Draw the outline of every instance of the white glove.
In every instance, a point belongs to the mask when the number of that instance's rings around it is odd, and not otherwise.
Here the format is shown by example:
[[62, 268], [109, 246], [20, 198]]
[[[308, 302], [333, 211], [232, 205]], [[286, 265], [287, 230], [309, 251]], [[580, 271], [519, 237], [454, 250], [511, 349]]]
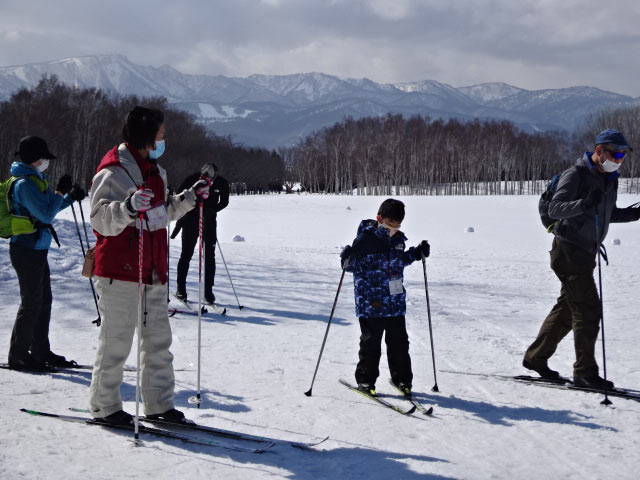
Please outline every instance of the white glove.
[[194, 193], [198, 201], [206, 200], [209, 196], [209, 191], [211, 183], [209, 179], [201, 178], [192, 186], [190, 190]]
[[127, 199], [126, 204], [127, 208], [132, 214], [144, 212], [150, 209], [151, 205], [151, 201], [154, 197], [154, 193], [149, 189], [142, 189], [135, 192]]

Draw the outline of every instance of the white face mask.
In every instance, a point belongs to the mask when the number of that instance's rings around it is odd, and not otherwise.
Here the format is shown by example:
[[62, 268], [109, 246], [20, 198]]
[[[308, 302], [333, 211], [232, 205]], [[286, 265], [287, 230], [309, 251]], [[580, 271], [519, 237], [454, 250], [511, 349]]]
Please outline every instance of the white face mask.
[[601, 164], [601, 167], [605, 172], [610, 173], [614, 172], [618, 170], [622, 164], [623, 163], [618, 163], [610, 161], [611, 160], [606, 159], [604, 163]]
[[390, 237], [394, 236], [399, 230], [399, 228], [395, 228], [390, 226], [383, 222], [379, 225], [381, 226], [389, 231], [389, 233]]
[[36, 168], [40, 173], [44, 172], [48, 167], [50, 162], [49, 159], [43, 159], [39, 160], [41, 161], [40, 165], [37, 167]]

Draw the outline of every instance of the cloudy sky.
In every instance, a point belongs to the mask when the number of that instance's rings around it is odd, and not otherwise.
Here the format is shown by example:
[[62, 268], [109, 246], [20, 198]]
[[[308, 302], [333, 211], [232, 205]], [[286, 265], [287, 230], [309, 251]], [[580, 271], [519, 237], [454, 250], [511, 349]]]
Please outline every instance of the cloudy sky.
[[333, 0], [187, 0], [180, 2], [137, 0], [0, 0], [0, 66], [16, 65], [82, 55], [120, 53], [141, 64], [157, 66], [168, 64], [183, 72], [244, 77], [253, 73], [282, 74], [317, 71], [344, 77], [367, 77], [378, 82], [401, 82], [432, 79], [458, 87], [485, 82], [501, 81], [526, 89], [557, 88], [578, 85], [588, 85], [636, 97], [640, 96], [640, 2], [633, 0]]

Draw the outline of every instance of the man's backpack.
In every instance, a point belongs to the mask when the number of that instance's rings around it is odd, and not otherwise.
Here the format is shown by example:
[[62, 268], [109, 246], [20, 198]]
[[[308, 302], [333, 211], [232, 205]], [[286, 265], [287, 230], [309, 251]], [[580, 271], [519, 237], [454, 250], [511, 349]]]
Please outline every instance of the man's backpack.
[[547, 230], [547, 232], [551, 232], [556, 222], [557, 221], [549, 216], [549, 206], [554, 195], [557, 189], [558, 183], [562, 173], [555, 174], [548, 183], [545, 191], [541, 194], [538, 205], [539, 212], [542, 223]]
[[17, 215], [13, 208], [13, 192], [16, 181], [21, 178], [29, 178], [38, 186], [41, 192], [45, 192], [48, 187], [46, 180], [43, 180], [34, 175], [30, 175], [27, 177], [12, 177], [0, 183], [0, 237], [5, 238], [10, 238], [15, 235], [28, 234], [35, 232], [37, 228], [37, 222], [32, 217], [28, 216]]

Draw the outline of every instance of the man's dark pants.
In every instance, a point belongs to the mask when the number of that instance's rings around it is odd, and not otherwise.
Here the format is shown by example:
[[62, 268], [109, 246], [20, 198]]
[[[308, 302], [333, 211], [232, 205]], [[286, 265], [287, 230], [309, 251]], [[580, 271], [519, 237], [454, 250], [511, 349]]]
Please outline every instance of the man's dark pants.
[[596, 264], [595, 255], [566, 241], [554, 238], [551, 253], [551, 267], [562, 283], [561, 293], [555, 305], [543, 323], [537, 337], [525, 354], [525, 360], [534, 365], [547, 361], [554, 353], [559, 343], [569, 332], [573, 330], [576, 359], [574, 366], [574, 376], [588, 377], [598, 374], [598, 367], [595, 357], [595, 347], [599, 331], [600, 313], [600, 301], [593, 275]]
[[9, 353], [10, 362], [24, 359], [30, 350], [33, 356], [43, 358], [49, 353], [50, 347], [48, 335], [51, 311], [52, 298], [49, 267], [47, 259], [48, 250], [37, 250], [11, 243], [10, 248], [10, 260], [17, 274], [20, 290], [21, 303], [18, 310], [12, 334]]
[[[195, 229], [190, 227], [183, 227], [182, 232], [182, 249], [177, 268], [177, 291], [186, 292], [186, 279], [189, 269], [189, 265], [194, 253], [197, 243], [199, 234], [197, 224]], [[204, 290], [205, 294], [211, 293], [213, 287], [216, 267], [215, 262], [216, 232], [216, 225], [209, 222], [203, 230], [203, 244], [205, 249], [204, 268]]]
[[402, 382], [410, 385], [413, 377], [409, 352], [409, 343], [404, 315], [394, 317], [368, 318], [361, 317], [359, 320], [361, 329], [359, 360], [355, 374], [357, 383], [374, 385], [379, 375], [379, 363], [381, 355], [381, 342], [384, 333], [387, 349], [387, 357], [391, 378], [396, 384]]

